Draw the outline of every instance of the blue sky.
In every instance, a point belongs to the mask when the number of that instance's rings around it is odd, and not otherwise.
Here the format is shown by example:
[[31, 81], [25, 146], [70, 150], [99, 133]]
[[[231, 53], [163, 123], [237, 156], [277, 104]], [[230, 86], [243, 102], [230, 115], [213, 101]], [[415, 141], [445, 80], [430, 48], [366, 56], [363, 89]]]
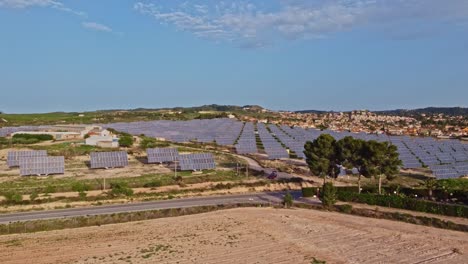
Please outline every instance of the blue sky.
[[222, 1], [136, 0], [115, 1], [111, 0], [78, 1], [54, 0], [0, 0], [0, 78], [1, 98], [0, 111], [12, 113], [63, 111], [78, 111], [120, 108], [191, 106], [216, 103], [241, 105], [258, 104], [274, 110], [293, 110], [310, 109], [331, 110], [415, 108], [429, 106], [468, 106], [468, 0], [226, 0]]

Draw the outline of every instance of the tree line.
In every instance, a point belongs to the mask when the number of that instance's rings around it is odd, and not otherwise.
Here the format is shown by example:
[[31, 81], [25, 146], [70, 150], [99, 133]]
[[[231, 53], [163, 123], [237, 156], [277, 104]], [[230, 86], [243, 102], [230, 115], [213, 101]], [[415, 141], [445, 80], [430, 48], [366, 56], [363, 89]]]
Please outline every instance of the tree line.
[[313, 174], [323, 178], [324, 184], [326, 183], [326, 177], [337, 178], [342, 168], [348, 170], [357, 169], [358, 173], [358, 185], [359, 193], [361, 190], [361, 176], [369, 178], [374, 177], [378, 177], [379, 181], [379, 194], [381, 194], [382, 176], [386, 176], [390, 180], [394, 178], [399, 172], [399, 168], [402, 164], [397, 151], [397, 147], [387, 142], [380, 142], [373, 140], [367, 141], [354, 138], [350, 136], [344, 137], [343, 139], [337, 140], [328, 134], [323, 134], [313, 141], [308, 141], [305, 145], [305, 151], [306, 161], [310, 170]]

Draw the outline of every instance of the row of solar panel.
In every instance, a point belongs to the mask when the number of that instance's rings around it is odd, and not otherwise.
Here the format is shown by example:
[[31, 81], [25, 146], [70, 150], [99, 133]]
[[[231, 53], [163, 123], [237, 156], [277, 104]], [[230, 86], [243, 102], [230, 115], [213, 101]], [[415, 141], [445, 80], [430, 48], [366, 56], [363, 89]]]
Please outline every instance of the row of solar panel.
[[13, 167], [20, 167], [20, 176], [38, 175], [64, 174], [64, 157], [53, 157], [47, 156], [47, 152], [44, 150], [39, 150], [37, 151], [9, 151], [7, 155], [7, 164], [10, 168]]
[[92, 169], [107, 168], [115, 168], [124, 167], [128, 166], [128, 159], [127, 152], [123, 151], [115, 151], [111, 152], [94, 152], [90, 153], [90, 166]]
[[179, 161], [179, 165], [181, 170], [196, 170], [215, 169], [216, 166], [213, 155], [210, 153], [208, 153], [179, 154], [178, 150], [175, 148], [152, 148], [147, 150], [148, 163], [157, 163], [172, 162]]
[[199, 170], [214, 169], [217, 167], [216, 166], [213, 155], [210, 153], [195, 153], [191, 154], [179, 155], [180, 160], [179, 161], [179, 165], [181, 170], [183, 171], [194, 170], [192, 171]]

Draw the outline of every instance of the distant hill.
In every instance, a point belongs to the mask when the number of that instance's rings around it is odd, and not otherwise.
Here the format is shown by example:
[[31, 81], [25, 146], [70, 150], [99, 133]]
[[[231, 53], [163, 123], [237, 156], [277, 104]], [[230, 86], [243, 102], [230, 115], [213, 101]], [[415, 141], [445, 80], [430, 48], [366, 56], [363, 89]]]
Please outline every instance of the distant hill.
[[[374, 111], [370, 111], [378, 114], [393, 115], [405, 116], [409, 115], [422, 114], [440, 114], [456, 116], [460, 115], [464, 116], [468, 116], [468, 108], [458, 107], [426, 107], [428, 108], [414, 109], [398, 109], [394, 110]], [[308, 110], [302, 110], [300, 111], [296, 111], [296, 113], [310, 113], [319, 114], [330, 113], [334, 113], [335, 111]], [[349, 111], [342, 111], [345, 112], [351, 112]]]
[[299, 111], [295, 111], [295, 113], [310, 114], [321, 114], [330, 113], [334, 113], [337, 111], [330, 111], [314, 110], [303, 110]]
[[208, 105], [189, 107], [184, 107], [162, 108], [139, 108], [127, 110], [111, 109], [113, 110], [101, 110], [102, 112], [109, 111], [159, 111], [163, 110], [172, 111], [192, 111], [196, 112], [203, 111], [209, 111], [228, 112], [232, 112], [243, 111], [245, 107], [246, 108], [250, 108], [248, 109], [252, 111], [257, 111], [263, 109], [261, 106], [250, 105], [242, 106], [228, 105], [224, 105], [210, 104], [212, 105]]
[[414, 109], [410, 110], [404, 109], [391, 110], [383, 111], [375, 111], [375, 113], [385, 114], [392, 115], [398, 115], [405, 116], [403, 115], [422, 114], [430, 115], [437, 114], [441, 114], [455, 116], [468, 116], [468, 108], [458, 107], [426, 107], [428, 108]]
[[87, 124], [102, 123], [125, 122], [163, 120], [185, 120], [202, 119], [223, 118], [228, 117], [228, 112], [238, 116], [248, 116], [258, 118], [267, 119], [276, 114], [271, 112], [265, 111], [263, 107], [255, 105], [240, 106], [211, 104], [213, 105], [207, 105], [192, 107], [158, 108], [151, 109], [147, 108], [125, 109], [112, 109], [82, 112], [56, 112], [50, 113], [12, 114], [0, 113], [0, 127], [7, 126], [36, 125], [73, 124]]

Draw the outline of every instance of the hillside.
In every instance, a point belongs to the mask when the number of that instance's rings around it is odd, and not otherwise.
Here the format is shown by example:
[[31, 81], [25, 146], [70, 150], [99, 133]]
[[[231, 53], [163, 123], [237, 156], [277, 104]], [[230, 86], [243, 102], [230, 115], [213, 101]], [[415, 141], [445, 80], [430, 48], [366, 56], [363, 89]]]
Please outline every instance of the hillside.
[[[412, 109], [398, 109], [394, 110], [372, 111], [373, 112], [379, 114], [391, 115], [406, 116], [416, 115], [423, 114], [429, 115], [438, 114], [442, 114], [452, 116], [457, 116], [461, 115], [464, 116], [468, 116], [468, 108], [458, 107], [426, 107], [428, 108]], [[333, 113], [337, 111], [332, 111], [310, 110], [302, 110], [300, 111], [296, 111], [296, 113], [311, 113], [316, 114]], [[351, 112], [349, 111], [343, 111], [346, 112]]]
[[75, 124], [107, 123], [120, 122], [147, 121], [156, 120], [185, 120], [202, 119], [223, 118], [232, 113], [238, 116], [252, 116], [265, 118], [267, 116], [274, 115], [274, 113], [263, 113], [263, 107], [251, 105], [247, 106], [219, 105], [214, 104], [192, 107], [156, 108], [118, 109], [103, 110], [84, 112], [62, 112], [42, 113], [20, 114], [10, 114], [0, 112], [0, 127], [11, 126], [34, 125]]
[[426, 108], [414, 109], [410, 110], [404, 109], [391, 110], [381, 111], [374, 111], [377, 113], [393, 115], [401, 115], [401, 116], [417, 114], [427, 114], [425, 115], [442, 114], [452, 116], [468, 116], [468, 108], [458, 107], [428, 107]]

